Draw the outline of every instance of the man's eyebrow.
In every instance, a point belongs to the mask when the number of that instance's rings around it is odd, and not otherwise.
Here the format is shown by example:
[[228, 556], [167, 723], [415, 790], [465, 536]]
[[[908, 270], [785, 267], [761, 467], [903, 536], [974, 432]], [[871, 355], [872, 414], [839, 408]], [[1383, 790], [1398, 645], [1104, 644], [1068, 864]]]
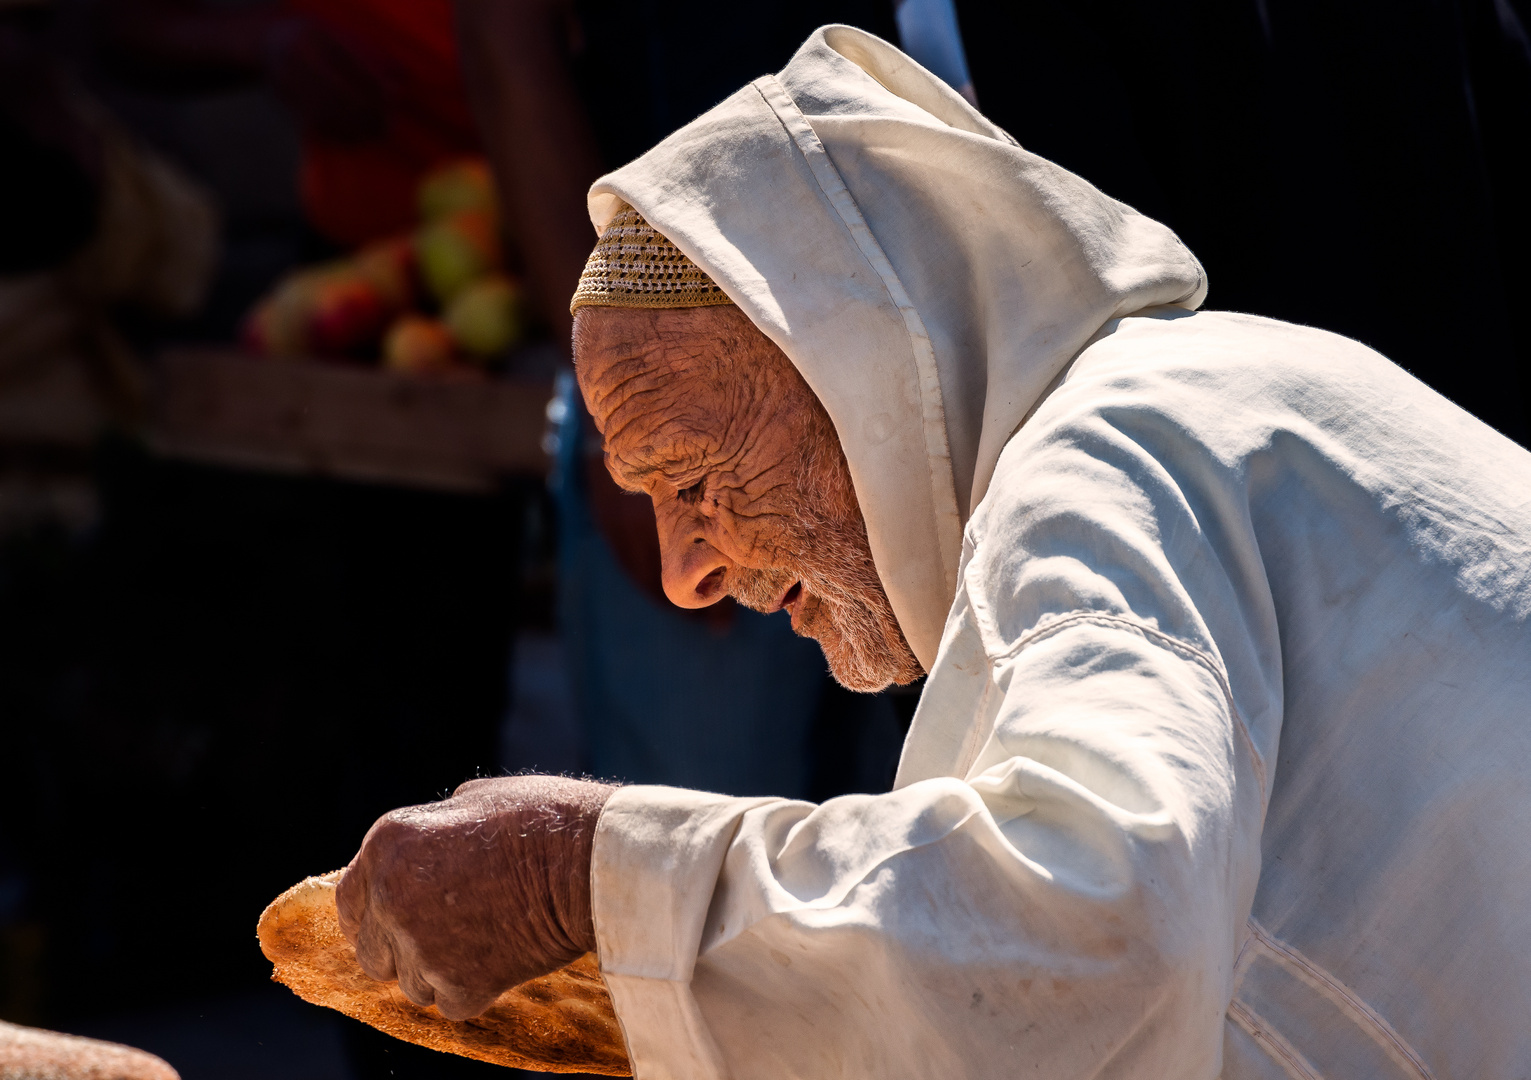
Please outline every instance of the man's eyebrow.
[[618, 486], [625, 491], [636, 494], [647, 494], [647, 490], [641, 481], [655, 474], [658, 470], [651, 466], [630, 466], [616, 459], [608, 451], [604, 456], [608, 471], [613, 477]]
[[603, 451], [608, 470], [612, 474], [619, 486], [629, 491], [647, 493], [645, 482], [654, 477], [667, 475], [667, 466], [671, 463], [664, 461], [652, 461], [641, 458], [636, 461], [625, 460], [615, 457], [608, 449]]
[[679, 457], [661, 456], [660, 460], [627, 461], [615, 458], [608, 450], [603, 453], [608, 469], [620, 487], [633, 492], [647, 493], [645, 482], [657, 476], [671, 482], [678, 474], [690, 473], [708, 466], [700, 457], [689, 455]]

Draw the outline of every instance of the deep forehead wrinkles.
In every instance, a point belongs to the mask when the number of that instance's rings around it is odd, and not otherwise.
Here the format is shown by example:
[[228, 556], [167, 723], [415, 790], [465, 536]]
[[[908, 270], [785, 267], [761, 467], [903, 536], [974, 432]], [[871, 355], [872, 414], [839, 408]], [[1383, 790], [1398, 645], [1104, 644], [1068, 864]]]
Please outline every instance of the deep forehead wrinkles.
[[638, 483], [657, 472], [671, 479], [688, 471], [727, 464], [751, 447], [751, 432], [762, 420], [763, 396], [741, 342], [708, 327], [682, 332], [649, 326], [637, 328], [645, 333], [612, 335], [586, 334], [581, 351], [581, 381], [598, 427], [604, 436], [608, 457], [624, 480]]
[[698, 400], [698, 380], [688, 364], [673, 362], [675, 358], [662, 358], [658, 364], [635, 364], [627, 360], [614, 365], [607, 378], [598, 381], [592, 399], [597, 426], [601, 430], [609, 457], [636, 480], [638, 472], [693, 467], [717, 445], [716, 435], [708, 431], [706, 409]]
[[623, 393], [610, 396], [604, 433], [608, 439], [630, 439], [641, 434], [641, 425], [688, 431], [692, 437], [716, 452], [729, 453], [744, 439], [758, 409], [751, 381], [744, 372], [711, 370], [710, 366], [678, 365], [632, 377], [623, 385]]
[[606, 416], [633, 395], [649, 391], [673, 379], [683, 378], [707, 366], [709, 355], [717, 350], [717, 338], [689, 326], [642, 323], [635, 326], [625, 319], [613, 328], [604, 322], [581, 323], [577, 342], [580, 354], [579, 376], [598, 425], [603, 425]]
[[608, 459], [623, 481], [642, 486], [646, 480], [656, 475], [678, 487], [688, 487], [699, 479], [701, 473], [713, 474], [758, 468], [763, 462], [743, 462], [755, 444], [750, 436], [757, 418], [737, 404], [738, 395], [690, 373], [634, 393], [607, 416], [605, 443]]

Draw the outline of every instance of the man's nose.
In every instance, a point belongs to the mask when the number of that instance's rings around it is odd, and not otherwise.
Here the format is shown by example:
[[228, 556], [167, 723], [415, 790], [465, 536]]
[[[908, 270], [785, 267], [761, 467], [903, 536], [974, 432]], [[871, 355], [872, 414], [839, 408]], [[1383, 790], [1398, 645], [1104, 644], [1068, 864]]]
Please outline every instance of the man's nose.
[[708, 541], [701, 526], [701, 519], [695, 515], [656, 507], [661, 553], [663, 588], [668, 598], [679, 607], [691, 609], [705, 607], [718, 601], [725, 595], [724, 580], [726, 573], [734, 564]]

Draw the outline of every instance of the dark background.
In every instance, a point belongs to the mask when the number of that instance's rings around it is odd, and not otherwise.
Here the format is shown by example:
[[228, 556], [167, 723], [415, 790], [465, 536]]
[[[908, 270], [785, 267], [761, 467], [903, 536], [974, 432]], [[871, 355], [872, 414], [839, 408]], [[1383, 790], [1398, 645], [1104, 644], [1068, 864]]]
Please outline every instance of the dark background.
[[[539, 482], [515, 484], [484, 498], [170, 464], [114, 437], [89, 460], [99, 507], [90, 521], [13, 531], [0, 545], [0, 1018], [130, 1040], [168, 1056], [187, 1078], [491, 1075], [490, 1069], [421, 1053], [297, 1002], [268, 979], [252, 930], [262, 905], [300, 877], [344, 865], [379, 812], [440, 796], [466, 778], [535, 763], [506, 754], [501, 732], [512, 704], [513, 643], [522, 633], [551, 633], [552, 514]], [[1531, 124], [1523, 14], [1505, 0], [1180, 3], [1174, 6], [1095, 0], [960, 2], [958, 10], [981, 107], [1022, 142], [1177, 230], [1210, 273], [1209, 308], [1243, 310], [1324, 327], [1368, 342], [1512, 437], [1525, 439], [1527, 342], [1518, 325], [1528, 282], [1525, 143]], [[172, 338], [230, 337], [237, 316], [281, 270], [324, 250], [302, 223], [292, 185], [294, 139], [269, 95], [242, 90], [171, 103], [96, 76], [98, 91], [119, 116], [220, 194], [226, 254], [209, 306]], [[639, 121], [601, 132], [609, 154], [636, 152], [695, 111], [685, 57], [735, 47], [762, 71], [782, 64], [794, 44], [751, 40], [750, 6], [590, 5], [594, 49], [622, 55], [637, 34], [657, 71]], [[820, 795], [844, 791], [856, 701], [828, 690], [817, 742]], [[64, 30], [89, 18], [89, 4], [61, 5]]]
[[958, 12], [981, 107], [1026, 147], [1078, 172], [1102, 190], [1173, 227], [1209, 271], [1208, 309], [1245, 311], [1332, 330], [1369, 344], [1511, 437], [1525, 441], [1530, 343], [1518, 323], [1530, 283], [1528, 197], [1531, 193], [1531, 62], [1525, 5], [1507, 0], [1190, 0], [1170, 5], [1118, 0], [1032, 0], [1007, 4], [957, 0]]

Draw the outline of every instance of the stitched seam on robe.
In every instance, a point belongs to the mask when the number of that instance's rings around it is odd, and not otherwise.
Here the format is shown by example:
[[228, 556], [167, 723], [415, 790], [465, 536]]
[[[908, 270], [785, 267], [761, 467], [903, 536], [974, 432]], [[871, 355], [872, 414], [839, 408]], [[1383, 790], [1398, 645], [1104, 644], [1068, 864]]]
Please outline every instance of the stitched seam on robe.
[[1256, 746], [1232, 694], [1230, 684], [1220, 665], [1210, 656], [1194, 645], [1133, 619], [1094, 611], [1074, 611], [1055, 617], [1042, 626], [1023, 633], [1014, 643], [998, 654], [990, 656], [991, 663], [1013, 658], [1027, 647], [1074, 626], [1084, 623], [1135, 633], [1152, 643], [1194, 662], [1211, 674], [1223, 695], [1231, 717], [1245, 746], [1252, 758], [1264, 800], [1268, 793], [1266, 764]]
[[949, 518], [948, 528], [937, 527], [938, 541], [951, 593], [956, 591], [963, 523], [958, 507], [946, 426], [945, 410], [933, 345], [927, 328], [878, 240], [873, 233], [811, 124], [776, 78], [768, 75], [753, 83], [804, 158], [826, 198], [838, 214], [861, 253], [880, 278], [891, 300], [903, 318], [919, 377], [925, 445], [930, 465], [931, 496], [938, 515]]
[[1227, 1016], [1246, 1032], [1257, 1045], [1279, 1064], [1292, 1080], [1323, 1080], [1322, 1076], [1292, 1044], [1257, 1013], [1241, 1002], [1235, 1001], [1230, 1003]]
[[1413, 1073], [1421, 1080], [1435, 1080], [1432, 1072], [1418, 1054], [1385, 1019], [1326, 969], [1312, 961], [1294, 947], [1277, 938], [1251, 916], [1248, 925], [1263, 954], [1336, 1006], [1354, 1023], [1369, 1035], [1401, 1068]]
[[[958, 778], [966, 777], [978, 755], [981, 751], [989, 733], [985, 725], [981, 721], [970, 724], [964, 739], [960, 756], [958, 770], [955, 774]], [[975, 710], [975, 718], [980, 720], [988, 715], [989, 703], [997, 688], [993, 675], [993, 664], [990, 660], [990, 668], [985, 681], [985, 685]]]

